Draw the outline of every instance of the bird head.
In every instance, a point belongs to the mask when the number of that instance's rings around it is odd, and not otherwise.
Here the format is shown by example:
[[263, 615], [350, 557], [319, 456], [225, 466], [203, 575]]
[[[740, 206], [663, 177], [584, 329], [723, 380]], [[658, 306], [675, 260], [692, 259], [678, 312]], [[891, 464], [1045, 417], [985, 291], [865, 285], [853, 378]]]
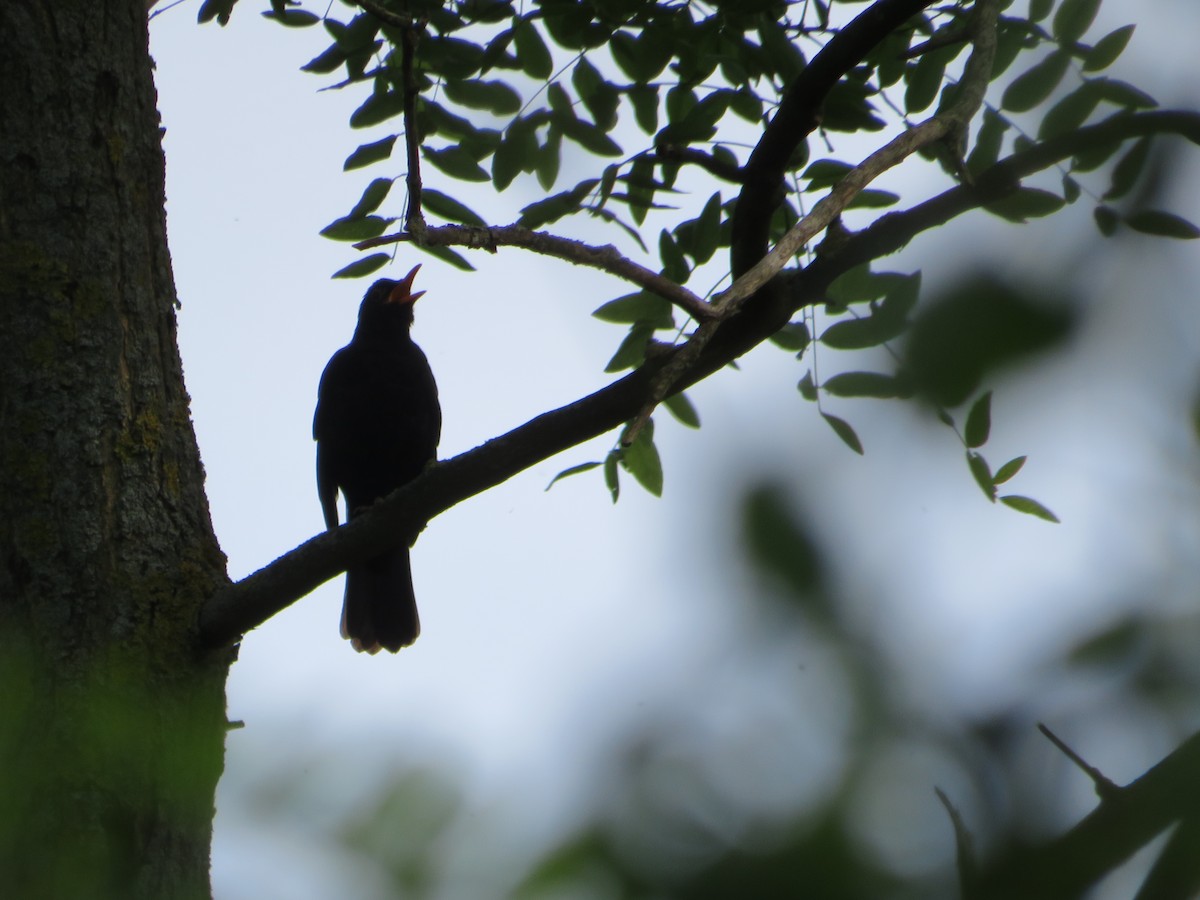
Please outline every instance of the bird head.
[[368, 322], [372, 329], [385, 322], [401, 322], [406, 326], [413, 322], [413, 304], [426, 292], [422, 291], [412, 292], [413, 280], [421, 266], [418, 264], [400, 281], [389, 279], [379, 279], [369, 288], [363, 299], [359, 313], [359, 323]]

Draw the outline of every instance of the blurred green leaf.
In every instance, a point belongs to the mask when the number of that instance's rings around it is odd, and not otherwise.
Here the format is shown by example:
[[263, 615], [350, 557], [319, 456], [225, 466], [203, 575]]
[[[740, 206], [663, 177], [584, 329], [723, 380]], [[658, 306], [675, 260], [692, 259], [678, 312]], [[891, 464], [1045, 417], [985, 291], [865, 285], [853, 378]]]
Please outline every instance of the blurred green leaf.
[[823, 418], [846, 445], [860, 455], [864, 455], [864, 448], [854, 429], [849, 423], [842, 419], [826, 413], [822, 413]]
[[1200, 236], [1200, 230], [1194, 224], [1179, 216], [1168, 212], [1157, 210], [1144, 210], [1125, 216], [1125, 223], [1134, 230], [1145, 234], [1182, 239], [1195, 239]]
[[1052, 29], [1054, 36], [1060, 43], [1071, 44], [1079, 40], [1089, 29], [1099, 9], [1101, 0], [1063, 0], [1053, 18]]
[[996, 491], [993, 478], [989, 467], [985, 459], [978, 453], [969, 450], [966, 455], [969, 470], [976, 482], [985, 495], [990, 501], [994, 502], [996, 498]]
[[977, 448], [983, 446], [987, 441], [990, 433], [991, 421], [991, 407], [992, 391], [987, 391], [973, 404], [968, 414], [964, 430], [964, 437], [966, 444], [969, 448]]
[[359, 278], [371, 274], [386, 265], [391, 259], [390, 255], [385, 253], [376, 253], [356, 261], [334, 273], [332, 278]]
[[1117, 29], [1107, 35], [1095, 44], [1085, 56], [1082, 67], [1085, 72], [1091, 72], [1100, 71], [1112, 65], [1125, 49], [1134, 31], [1136, 26], [1131, 24]]
[[448, 221], [479, 227], [486, 227], [486, 222], [477, 214], [459, 201], [440, 191], [425, 187], [421, 193], [423, 209]]
[[1018, 77], [1005, 89], [1001, 102], [1002, 108], [1014, 112], [1024, 112], [1032, 109], [1045, 101], [1060, 83], [1070, 64], [1070, 55], [1062, 51], [1055, 51]]
[[1010, 460], [1002, 465], [995, 473], [992, 478], [992, 484], [997, 485], [1007, 482], [1016, 475], [1025, 464], [1027, 457], [1023, 455]]
[[575, 475], [590, 471], [601, 466], [601, 462], [594, 461], [576, 465], [561, 471], [553, 477], [544, 490], [549, 491], [554, 484], [563, 479]]
[[657, 497], [661, 497], [663, 489], [663, 472], [661, 460], [653, 439], [653, 420], [651, 419], [641, 431], [633, 443], [623, 449], [621, 455], [621, 463], [647, 491]]
[[826, 379], [821, 387], [832, 396], [886, 399], [911, 396], [911, 390], [903, 380], [891, 375], [872, 372], [845, 372]]
[[681, 392], [665, 399], [662, 403], [672, 415], [682, 424], [691, 428], [701, 428], [701, 423], [699, 414], [690, 400], [685, 394]]
[[1037, 517], [1056, 524], [1061, 523], [1056, 515], [1037, 501], [1028, 497], [1017, 495], [1006, 495], [999, 498], [1002, 503], [1020, 512]]

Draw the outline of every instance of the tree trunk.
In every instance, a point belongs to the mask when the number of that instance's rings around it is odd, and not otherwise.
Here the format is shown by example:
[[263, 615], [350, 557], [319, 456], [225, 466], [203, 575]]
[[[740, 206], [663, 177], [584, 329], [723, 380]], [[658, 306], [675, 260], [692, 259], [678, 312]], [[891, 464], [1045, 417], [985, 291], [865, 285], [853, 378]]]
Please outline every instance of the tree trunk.
[[198, 605], [225, 580], [224, 562], [211, 528], [175, 337], [175, 297], [165, 232], [163, 162], [147, 38], [145, 0], [5, 0], [0, 5], [0, 522], [0, 884], [5, 897], [206, 897], [214, 794], [223, 759], [225, 658], [202, 658], [193, 649]]

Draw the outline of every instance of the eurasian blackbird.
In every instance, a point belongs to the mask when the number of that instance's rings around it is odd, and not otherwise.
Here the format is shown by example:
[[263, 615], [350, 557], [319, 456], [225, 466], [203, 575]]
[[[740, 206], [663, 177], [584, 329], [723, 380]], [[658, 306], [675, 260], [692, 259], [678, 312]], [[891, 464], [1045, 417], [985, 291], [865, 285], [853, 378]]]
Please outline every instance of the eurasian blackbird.
[[[435, 458], [441, 427], [441, 412], [434, 378], [424, 352], [410, 339], [414, 303], [425, 292], [411, 290], [419, 264], [401, 281], [379, 279], [369, 288], [360, 307], [357, 327], [350, 342], [332, 356], [321, 377], [313, 426], [316, 451], [318, 492], [328, 530], [338, 527], [337, 492], [343, 492], [348, 520], [415, 477]], [[374, 654], [384, 647], [393, 653], [414, 642], [419, 633], [419, 618], [412, 584], [408, 546], [402, 545], [347, 570], [340, 632], [358, 650]]]

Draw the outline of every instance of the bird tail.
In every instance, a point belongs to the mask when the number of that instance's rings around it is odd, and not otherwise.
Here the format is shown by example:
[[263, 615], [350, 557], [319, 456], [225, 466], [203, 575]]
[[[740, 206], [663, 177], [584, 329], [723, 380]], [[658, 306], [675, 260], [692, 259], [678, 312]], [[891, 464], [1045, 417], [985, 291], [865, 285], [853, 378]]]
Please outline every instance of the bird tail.
[[355, 650], [374, 654], [383, 648], [395, 653], [414, 642], [419, 634], [420, 628], [417, 608], [411, 577], [409, 549], [402, 546], [347, 570], [341, 626], [341, 636], [350, 640]]

